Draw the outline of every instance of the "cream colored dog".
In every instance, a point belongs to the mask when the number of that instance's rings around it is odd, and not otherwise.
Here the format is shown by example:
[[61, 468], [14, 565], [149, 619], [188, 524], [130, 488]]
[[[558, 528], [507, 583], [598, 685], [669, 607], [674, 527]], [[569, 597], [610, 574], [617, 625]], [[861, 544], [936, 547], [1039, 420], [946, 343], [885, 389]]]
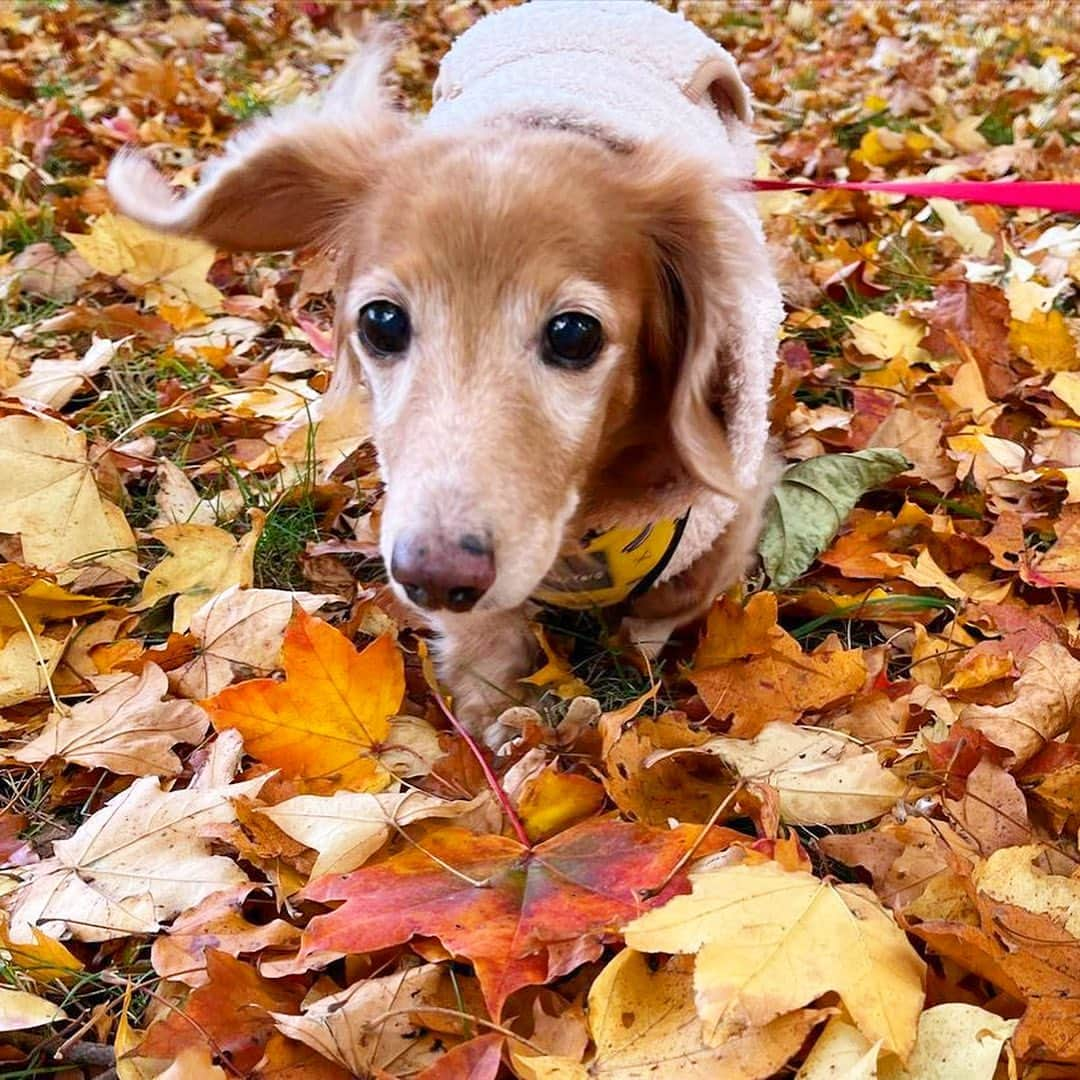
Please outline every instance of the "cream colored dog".
[[546, 1], [490, 15], [461, 37], [442, 65], [431, 113], [418, 124], [396, 109], [386, 83], [387, 47], [370, 42], [317, 105], [294, 105], [240, 133], [194, 191], [178, 199], [145, 157], [120, 154], [109, 171], [108, 188], [122, 212], [158, 229], [200, 236], [227, 250], [272, 250], [331, 244], [340, 254], [336, 331], [338, 378], [361, 372], [373, 398], [374, 439], [387, 488], [380, 543], [395, 586], [438, 631], [441, 670], [463, 719], [480, 731], [518, 697], [517, 681], [535, 661], [526, 614], [534, 599], [576, 607], [625, 602], [627, 639], [655, 653], [677, 625], [696, 616], [748, 566], [775, 471], [767, 446], [767, 402], [782, 305], [750, 196], [739, 188], [755, 164], [748, 94], [729, 55], [689, 23], [648, 3]]

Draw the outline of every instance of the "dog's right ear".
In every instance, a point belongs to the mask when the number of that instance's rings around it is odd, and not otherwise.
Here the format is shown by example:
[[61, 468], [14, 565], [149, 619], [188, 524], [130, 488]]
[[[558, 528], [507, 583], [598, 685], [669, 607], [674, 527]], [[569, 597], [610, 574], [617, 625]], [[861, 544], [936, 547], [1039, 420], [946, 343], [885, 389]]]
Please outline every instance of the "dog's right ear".
[[224, 250], [272, 251], [294, 249], [329, 239], [342, 219], [371, 186], [385, 147], [406, 133], [406, 116], [395, 107], [386, 81], [392, 43], [385, 37], [370, 42], [348, 65], [316, 106], [300, 103], [285, 108], [243, 130], [229, 143], [223, 156], [206, 167], [199, 187], [182, 198], [175, 198], [167, 181], [142, 154], [125, 150], [116, 156], [108, 169], [107, 188], [119, 210], [142, 224], [166, 232], [197, 236]]

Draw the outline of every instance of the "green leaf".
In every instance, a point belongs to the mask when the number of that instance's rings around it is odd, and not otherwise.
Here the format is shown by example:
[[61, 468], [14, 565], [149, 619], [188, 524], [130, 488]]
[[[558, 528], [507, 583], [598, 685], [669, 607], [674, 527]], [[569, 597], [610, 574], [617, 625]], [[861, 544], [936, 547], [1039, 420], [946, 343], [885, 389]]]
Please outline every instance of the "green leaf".
[[769, 502], [759, 548], [766, 572], [774, 585], [786, 586], [805, 573], [815, 559], [829, 544], [863, 494], [909, 468], [910, 464], [899, 451], [891, 449], [871, 449], [856, 452], [825, 455], [794, 464], [786, 470]]

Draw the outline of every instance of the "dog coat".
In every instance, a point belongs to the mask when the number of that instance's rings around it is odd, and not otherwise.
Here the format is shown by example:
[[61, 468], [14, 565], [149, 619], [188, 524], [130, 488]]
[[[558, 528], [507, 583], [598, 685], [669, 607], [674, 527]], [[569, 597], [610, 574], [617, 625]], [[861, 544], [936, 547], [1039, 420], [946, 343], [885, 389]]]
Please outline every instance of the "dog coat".
[[[646, 0], [536, 0], [486, 16], [456, 40], [441, 64], [425, 129], [451, 135], [476, 126], [544, 128], [575, 131], [599, 140], [618, 151], [644, 144], [667, 144], [681, 157], [697, 160], [706, 176], [713, 177], [726, 213], [737, 215], [760, 242], [763, 233], [751, 195], [733, 189], [732, 180], [750, 180], [756, 163], [750, 96], [731, 55], [690, 22]], [[737, 510], [734, 501], [709, 493], [695, 503], [693, 519], [664, 520], [645, 527], [618, 527], [586, 538], [560, 556], [535, 597], [556, 606], [579, 608], [613, 605], [684, 569], [712, 544]], [[768, 433], [767, 406], [781, 306], [778, 292], [750, 299], [754, 343], [733, 352], [730, 379], [734, 399], [725, 402], [725, 415], [737, 482], [749, 489], [759, 483]]]

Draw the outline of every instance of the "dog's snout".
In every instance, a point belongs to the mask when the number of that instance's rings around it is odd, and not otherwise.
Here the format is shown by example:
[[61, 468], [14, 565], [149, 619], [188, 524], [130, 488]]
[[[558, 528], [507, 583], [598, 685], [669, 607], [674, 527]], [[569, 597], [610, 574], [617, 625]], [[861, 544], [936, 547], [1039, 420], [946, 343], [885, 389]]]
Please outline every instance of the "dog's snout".
[[402, 586], [410, 600], [419, 607], [435, 610], [444, 608], [457, 612], [470, 611], [495, 581], [495, 564], [494, 553], [489, 542], [478, 534], [465, 534], [455, 539], [409, 535], [399, 538], [394, 544], [390, 569], [392, 577]]

